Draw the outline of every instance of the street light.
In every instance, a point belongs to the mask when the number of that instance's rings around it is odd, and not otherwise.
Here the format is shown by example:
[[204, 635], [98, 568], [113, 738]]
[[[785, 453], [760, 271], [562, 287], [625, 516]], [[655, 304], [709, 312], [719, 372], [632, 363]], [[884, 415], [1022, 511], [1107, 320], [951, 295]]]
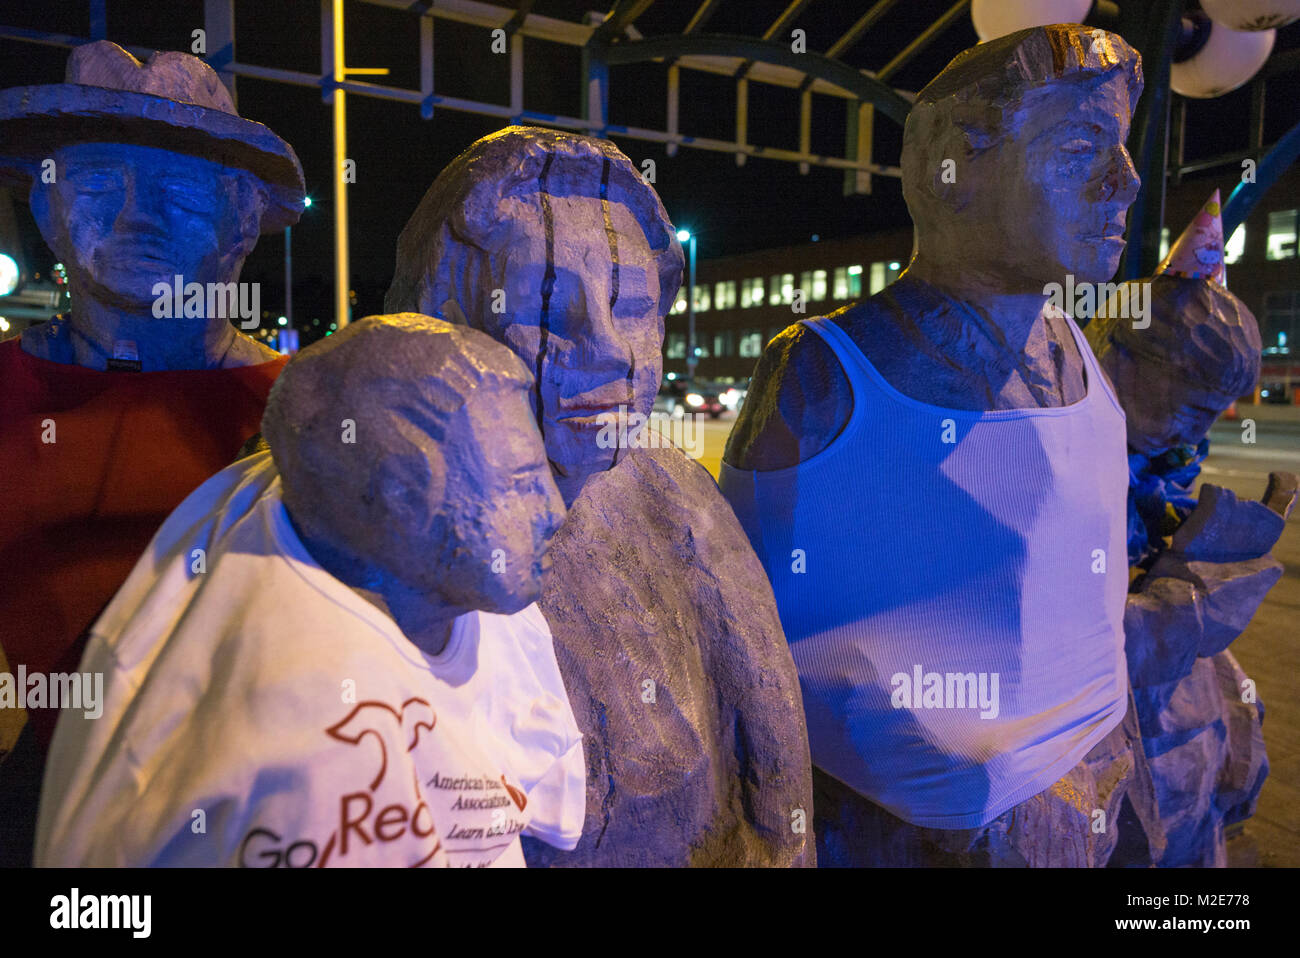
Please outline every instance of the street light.
[[679, 229], [676, 234], [680, 243], [689, 243], [688, 318], [687, 366], [687, 378], [690, 383], [694, 383], [697, 361], [695, 335], [695, 296], [696, 274], [696, 238], [688, 229]]
[[[288, 324], [292, 325], [292, 276], [291, 253], [291, 226], [285, 226], [285, 315]], [[312, 206], [312, 198], [304, 195], [303, 204], [304, 211]]]
[[14, 257], [6, 253], [0, 253], [0, 296], [10, 295], [18, 289], [22, 275], [18, 262]]

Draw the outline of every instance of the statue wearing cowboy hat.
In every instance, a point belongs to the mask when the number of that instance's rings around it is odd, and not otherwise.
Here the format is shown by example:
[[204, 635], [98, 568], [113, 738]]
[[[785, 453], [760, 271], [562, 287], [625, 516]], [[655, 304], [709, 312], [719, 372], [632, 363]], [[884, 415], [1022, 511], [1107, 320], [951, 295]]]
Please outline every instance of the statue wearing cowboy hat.
[[[19, 701], [0, 703], [0, 864], [28, 861], [43, 756], [54, 722], [59, 676], [77, 672], [83, 634], [112, 596], [168, 513], [209, 475], [228, 464], [258, 428], [267, 393], [285, 360], [232, 325], [230, 306], [257, 300], [236, 285], [243, 262], [263, 232], [278, 231], [298, 220], [304, 195], [301, 168], [291, 147], [265, 126], [240, 117], [216, 74], [201, 59], [162, 51], [143, 64], [113, 42], [101, 41], [76, 48], [69, 59], [65, 83], [0, 90], [0, 183], [28, 192], [32, 213], [49, 248], [68, 268], [71, 311], [0, 345], [0, 461], [4, 461], [7, 493], [0, 505], [0, 671], [17, 676]], [[169, 292], [194, 286], [217, 293], [178, 301]], [[240, 325], [254, 329], [258, 311], [246, 309]], [[23, 704], [30, 722], [19, 737]]]

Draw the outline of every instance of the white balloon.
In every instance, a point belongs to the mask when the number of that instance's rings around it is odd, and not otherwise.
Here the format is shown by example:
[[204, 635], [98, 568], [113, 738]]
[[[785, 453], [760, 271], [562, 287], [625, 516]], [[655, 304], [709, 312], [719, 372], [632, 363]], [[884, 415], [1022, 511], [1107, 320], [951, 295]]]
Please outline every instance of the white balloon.
[[1276, 30], [1256, 31], [1235, 31], [1217, 23], [1212, 23], [1207, 43], [1189, 60], [1171, 65], [1170, 85], [1175, 92], [1190, 98], [1212, 98], [1228, 93], [1249, 81], [1264, 64], [1270, 55], [1276, 36]]
[[986, 41], [1027, 28], [1062, 23], [1079, 23], [1087, 15], [1092, 5], [1091, 0], [973, 0], [971, 7], [971, 17], [976, 31], [981, 41]]
[[1300, 0], [1202, 0], [1201, 5], [1204, 11], [1214, 22], [1238, 31], [1261, 31], [1284, 26], [1300, 18]]

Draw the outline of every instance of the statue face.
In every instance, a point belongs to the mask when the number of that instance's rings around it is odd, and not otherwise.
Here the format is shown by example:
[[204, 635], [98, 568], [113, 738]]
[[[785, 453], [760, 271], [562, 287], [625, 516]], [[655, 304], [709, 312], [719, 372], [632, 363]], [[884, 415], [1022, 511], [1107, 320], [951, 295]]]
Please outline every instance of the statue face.
[[1119, 347], [1105, 352], [1100, 362], [1113, 384], [1125, 412], [1128, 444], [1135, 450], [1150, 455], [1181, 445], [1199, 443], [1234, 398], [1191, 382], [1175, 367], [1134, 358]]
[[[511, 614], [539, 598], [542, 576], [550, 566], [549, 544], [564, 518], [564, 505], [551, 475], [526, 393], [519, 389], [473, 389], [462, 406], [435, 429], [432, 422], [445, 416], [423, 405], [409, 379], [367, 383], [366, 402], [385, 410], [380, 421], [382, 444], [367, 461], [357, 461], [359, 497], [367, 506], [351, 517], [328, 518], [343, 550], [364, 556], [371, 565], [412, 591], [432, 595], [453, 606]], [[365, 420], [358, 420], [358, 429], [373, 429]], [[340, 469], [347, 469], [347, 460], [340, 456]], [[430, 430], [446, 436], [435, 440]]]
[[625, 206], [610, 203], [610, 216], [617, 243], [617, 281], [600, 200], [584, 195], [552, 195], [554, 276], [543, 324], [544, 291], [547, 287], [547, 245], [544, 225], [532, 207], [512, 218], [507, 206], [502, 212], [513, 224], [507, 244], [493, 257], [491, 285], [504, 290], [504, 313], [491, 312], [492, 290], [480, 290], [480, 328], [515, 351], [537, 377], [541, 426], [547, 454], [564, 498], [571, 502], [589, 475], [612, 467], [617, 450], [599, 447], [600, 414], [617, 414], [619, 405], [648, 416], [659, 384], [662, 368], [663, 317], [659, 315], [659, 279], [653, 253], [640, 225]]
[[462, 432], [455, 441], [444, 502], [451, 518], [450, 531], [458, 546], [446, 567], [430, 570], [445, 583], [439, 588], [459, 605], [503, 613], [515, 613], [540, 598], [542, 577], [550, 567], [549, 544], [565, 518], [565, 507], [540, 441], [527, 394], [511, 389], [507, 395], [478, 389], [460, 414]]
[[[69, 146], [57, 151], [57, 184], [34, 188], [33, 206], [48, 209], [48, 242], [65, 261], [74, 282], [91, 295], [126, 308], [151, 308], [156, 282], [173, 283], [173, 277], [181, 274], [185, 283], [229, 282], [235, 278], [248, 249], [241, 233], [239, 201], [236, 174], [208, 160], [151, 147], [113, 143], [88, 143]], [[50, 191], [42, 198], [35, 194], [41, 188]]]
[[1076, 282], [1105, 282], [1113, 277], [1123, 253], [1126, 212], [1136, 197], [1140, 181], [1124, 144], [1129, 132], [1129, 91], [1124, 77], [1118, 74], [1088, 85], [1057, 83], [1031, 91], [1009, 123], [1013, 128], [1002, 143], [976, 158], [970, 167], [977, 184], [966, 193], [971, 202], [960, 216], [974, 227], [972, 242], [987, 242], [999, 259], [998, 268], [1031, 287], [1064, 280], [1065, 274], [1073, 274]]

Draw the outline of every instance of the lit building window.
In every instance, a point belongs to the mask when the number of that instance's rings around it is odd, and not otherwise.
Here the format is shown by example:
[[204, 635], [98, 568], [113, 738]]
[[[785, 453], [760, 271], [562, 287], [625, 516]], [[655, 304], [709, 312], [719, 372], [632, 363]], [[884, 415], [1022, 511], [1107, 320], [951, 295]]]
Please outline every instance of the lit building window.
[[886, 286], [885, 273], [885, 263], [879, 262], [871, 264], [871, 268], [869, 286], [869, 295], [874, 295], [882, 290]]
[[768, 301], [769, 305], [789, 304], [793, 301], [794, 278], [793, 274], [781, 274], [770, 277]]
[[695, 287], [694, 294], [694, 308], [696, 313], [704, 312], [709, 309], [710, 303], [709, 287], [705, 284], [700, 284]]
[[821, 270], [802, 272], [800, 278], [800, 288], [809, 301], [825, 300], [827, 292], [826, 271]]
[[735, 307], [736, 295], [736, 286], [735, 281], [720, 281], [715, 284], [713, 309], [729, 309]]
[[739, 345], [739, 357], [744, 358], [756, 358], [761, 355], [763, 347], [763, 339], [761, 330], [755, 329], [743, 329], [740, 334]]
[[687, 301], [686, 288], [684, 287], [678, 290], [677, 297], [670, 311], [670, 315], [675, 315], [683, 313], [687, 311]]
[[764, 299], [764, 283], [762, 277], [758, 277], [743, 280], [741, 286], [741, 308], [749, 308], [763, 305]]
[[670, 359], [684, 359], [686, 354], [686, 334], [678, 332], [669, 332], [665, 339], [665, 358]]
[[730, 330], [716, 331], [713, 336], [713, 354], [717, 357], [729, 357], [734, 355], [734, 333]]
[[871, 265], [869, 291], [869, 295], [874, 295], [898, 278], [902, 270], [902, 264], [898, 260], [888, 262], [876, 262]]
[[1269, 213], [1266, 255], [1267, 260], [1279, 260], [1295, 258], [1296, 254], [1297, 222], [1297, 211], [1293, 210], [1276, 211]]
[[838, 300], [855, 299], [861, 295], [861, 279], [862, 269], [861, 265], [835, 268], [833, 275], [833, 283], [832, 298]]
[[1289, 339], [1293, 338], [1300, 322], [1300, 291], [1274, 291], [1266, 293], [1264, 299], [1264, 310], [1259, 322], [1261, 337], [1264, 343], [1263, 351], [1264, 355], [1290, 355]]
[[1225, 245], [1224, 256], [1225, 263], [1229, 265], [1235, 264], [1240, 260], [1244, 253], [1246, 235], [1244, 222], [1236, 228]]
[[1169, 227], [1162, 227], [1161, 231], [1160, 240], [1159, 260], [1163, 262], [1164, 259], [1169, 252], [1171, 232]]

